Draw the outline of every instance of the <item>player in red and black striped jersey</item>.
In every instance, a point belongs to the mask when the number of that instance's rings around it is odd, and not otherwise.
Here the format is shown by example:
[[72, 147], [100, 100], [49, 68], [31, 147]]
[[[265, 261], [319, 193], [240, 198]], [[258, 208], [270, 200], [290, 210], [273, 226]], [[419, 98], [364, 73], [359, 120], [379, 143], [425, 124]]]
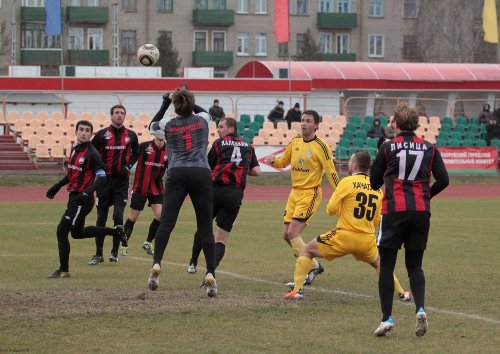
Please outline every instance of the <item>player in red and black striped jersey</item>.
[[[106, 167], [106, 185], [97, 194], [97, 226], [105, 226], [107, 221], [110, 206], [114, 205], [113, 214], [113, 221], [115, 226], [119, 225], [123, 225], [123, 216], [128, 197], [129, 179], [129, 172], [131, 168], [137, 160], [139, 151], [138, 139], [136, 133], [124, 127], [124, 121], [126, 113], [125, 107], [121, 105], [115, 105], [110, 109], [111, 119], [111, 125], [98, 131], [92, 140], [92, 144], [99, 152], [102, 160]], [[96, 240], [96, 253], [88, 264], [92, 265], [96, 265], [103, 262], [103, 252], [104, 238], [97, 237]], [[118, 254], [119, 242], [113, 239], [113, 245], [109, 259], [112, 262], [118, 262]]]
[[[162, 207], [162, 197], [164, 190], [164, 186], [162, 178], [167, 168], [167, 158], [166, 143], [164, 138], [155, 137], [152, 141], [143, 142], [139, 146], [139, 157], [136, 168], [130, 203], [130, 214], [124, 226], [128, 241], [133, 231], [134, 225], [148, 200], [154, 215], [153, 221], [151, 222], [147, 238], [142, 247], [148, 254], [153, 255], [153, 249], [152, 242], [159, 226]], [[122, 246], [122, 255], [128, 255], [128, 250], [127, 246]]]
[[[214, 197], [213, 216], [216, 220], [217, 226], [215, 234], [215, 242], [216, 268], [224, 256], [226, 246], [232, 227], [237, 216], [243, 199], [247, 176], [258, 176], [260, 172], [260, 167], [253, 147], [238, 137], [237, 132], [237, 123], [235, 119], [226, 117], [220, 120], [217, 129], [220, 137], [213, 144], [208, 154], [208, 161], [212, 171], [212, 177]], [[201, 251], [201, 243], [198, 234], [195, 234], [192, 251], [192, 255], [188, 269], [188, 273], [192, 274], [196, 273], [196, 268], [199, 255]]]
[[97, 237], [104, 237], [111, 234], [118, 242], [125, 239], [125, 233], [123, 227], [119, 226], [112, 228], [92, 226], [84, 227], [86, 217], [94, 207], [94, 191], [103, 186], [106, 180], [105, 167], [96, 149], [91, 145], [90, 140], [92, 133], [92, 125], [89, 121], [81, 120], [76, 125], [77, 144], [72, 149], [67, 166], [67, 174], [64, 178], [49, 189], [46, 194], [47, 198], [52, 199], [63, 186], [67, 185], [69, 196], [66, 210], [57, 228], [57, 234], [60, 265], [58, 269], [49, 276], [49, 278], [65, 278], [70, 276], [69, 267], [70, 244], [68, 238], [70, 231], [73, 238], [78, 239]]
[[[379, 279], [379, 290], [382, 313], [382, 321], [374, 334], [381, 337], [393, 328], [392, 307], [394, 286], [393, 275], [398, 251], [404, 243], [405, 249], [405, 262], [416, 307], [417, 318], [416, 335], [421, 336], [425, 334], [427, 328], [425, 308], [425, 278], [422, 268], [423, 253], [426, 248], [430, 223], [430, 199], [447, 187], [449, 180], [445, 165], [436, 146], [416, 136], [414, 132], [417, 128], [419, 117], [416, 109], [404, 102], [396, 106], [394, 118], [397, 136], [393, 139], [382, 144], [379, 150], [371, 172], [370, 181], [373, 189], [379, 189], [385, 182], [385, 190], [382, 207], [382, 218], [377, 243], [381, 259], [381, 269]], [[430, 185], [431, 175], [436, 179], [434, 184]]]

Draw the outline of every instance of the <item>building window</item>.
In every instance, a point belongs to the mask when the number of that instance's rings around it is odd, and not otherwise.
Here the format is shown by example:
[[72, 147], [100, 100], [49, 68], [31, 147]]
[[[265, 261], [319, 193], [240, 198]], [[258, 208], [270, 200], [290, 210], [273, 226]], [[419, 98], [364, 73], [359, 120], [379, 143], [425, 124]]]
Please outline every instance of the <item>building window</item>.
[[81, 0], [70, 0], [69, 5], [71, 7], [80, 7], [81, 5]]
[[228, 76], [228, 72], [226, 71], [215, 71], [214, 69], [214, 78], [227, 78]]
[[297, 33], [296, 50], [296, 55], [301, 55], [303, 52], [305, 44], [305, 36], [303, 33], [299, 33], [298, 35]]
[[337, 5], [337, 12], [340, 13], [351, 13], [351, 0], [338, 0]]
[[158, 33], [159, 37], [163, 37], [162, 36], [166, 37], [167, 41], [172, 41], [172, 31], [159, 31]]
[[206, 0], [195, 0], [194, 8], [200, 10], [207, 10], [208, 8], [208, 1]]
[[137, 11], [137, 7], [136, 0], [123, 0], [122, 5], [124, 11], [132, 12], [136, 12]]
[[163, 13], [172, 13], [173, 11], [173, 0], [157, 0], [157, 11]]
[[406, 18], [416, 18], [418, 14], [418, 9], [417, 0], [403, 0], [403, 17]]
[[194, 34], [194, 51], [197, 52], [206, 52], [207, 50], [207, 32], [205, 31], [195, 31]]
[[249, 5], [248, 0], [238, 0], [237, 3], [237, 13], [245, 14], [249, 13]]
[[319, 36], [319, 42], [320, 52], [323, 54], [327, 54], [331, 53], [331, 47], [332, 49], [331, 40], [331, 34], [327, 33], [320, 33]]
[[302, 16], [309, 15], [310, 8], [309, 7], [309, 0], [294, 0], [290, 1], [290, 14]]
[[369, 57], [383, 57], [384, 55], [384, 36], [382, 35], [369, 35]]
[[83, 42], [83, 34], [84, 36], [83, 28], [70, 28], [69, 30], [68, 49], [71, 50], [83, 50], [84, 47]]
[[226, 10], [226, 0], [213, 0], [213, 10]]
[[267, 0], [255, 0], [255, 13], [258, 14], [266, 14], [267, 12]]
[[369, 17], [384, 17], [384, 0], [370, 0], [369, 7]]
[[336, 34], [336, 53], [339, 54], [347, 54], [349, 51], [349, 35], [345, 33], [338, 33], [340, 34]]
[[416, 61], [418, 60], [418, 56], [417, 37], [415, 36], [403, 36], [403, 43], [402, 56], [404, 60], [412, 61]]
[[88, 7], [99, 7], [100, 5], [100, 0], [88, 0]]
[[334, 1], [332, 0], [319, 0], [318, 8], [318, 12], [323, 13], [333, 13], [334, 11]]
[[22, 5], [22, 6], [27, 7], [45, 7], [44, 0], [23, 0]]
[[267, 34], [263, 33], [257, 33], [255, 38], [256, 44], [255, 56], [266, 56], [267, 54]]
[[61, 48], [61, 39], [59, 35], [55, 36], [47, 36], [45, 30], [45, 23], [21, 23], [21, 48], [45, 49], [52, 48]]
[[241, 33], [241, 32], [237, 34], [237, 55], [241, 55], [244, 56], [249, 55], [249, 33]]
[[91, 50], [102, 50], [103, 46], [102, 42], [103, 34], [103, 29], [89, 28], [88, 31], [88, 49]]
[[213, 34], [213, 51], [216, 52], [225, 52], [226, 44], [226, 33], [221, 31], [214, 31]]
[[136, 31], [132, 30], [123, 30], [121, 33], [121, 53], [124, 54], [134, 54], [136, 51]]
[[278, 46], [278, 56], [281, 57], [288, 57], [289, 53], [288, 47], [288, 43], [279, 43]]

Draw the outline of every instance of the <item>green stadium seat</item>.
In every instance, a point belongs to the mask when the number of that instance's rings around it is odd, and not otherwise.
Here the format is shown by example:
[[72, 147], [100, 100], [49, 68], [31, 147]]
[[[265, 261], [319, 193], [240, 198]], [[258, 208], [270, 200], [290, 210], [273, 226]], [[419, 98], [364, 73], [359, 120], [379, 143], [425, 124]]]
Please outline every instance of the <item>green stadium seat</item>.
[[262, 127], [261, 123], [259, 122], [254, 122], [256, 121], [252, 122], [251, 122], [249, 126], [249, 129], [253, 131], [255, 135], [257, 135], [259, 131]]
[[249, 129], [243, 131], [243, 135], [242, 137], [245, 142], [250, 143], [252, 142], [255, 135], [253, 131]]
[[350, 140], [344, 139], [346, 138], [341, 138], [338, 143], [338, 146], [346, 148], [349, 148], [350, 146]]
[[466, 133], [465, 134], [465, 139], [471, 140], [475, 140], [479, 137], [479, 133], [470, 132], [470, 131]]
[[467, 126], [463, 125], [455, 125], [453, 129], [455, 132], [459, 132], [463, 134], [464, 133], [466, 132]]
[[335, 154], [335, 158], [338, 160], [349, 160], [350, 158], [350, 150], [351, 149], [340, 146], [337, 146], [336, 149]]
[[477, 139], [473, 142], [475, 147], [486, 147], [486, 142], [485, 140]]
[[473, 147], [474, 145], [474, 140], [465, 139], [461, 141], [461, 145], [464, 147]]
[[440, 131], [441, 133], [445, 132], [443, 133], [451, 133], [451, 127], [453, 126], [449, 125], [442, 125]]
[[463, 134], [461, 132], [457, 132], [455, 131], [451, 133], [451, 139], [456, 140], [461, 140], [463, 138]]
[[446, 139], [447, 140], [442, 139], [438, 139], [436, 142], [436, 145], [439, 147], [444, 147], [448, 146], [449, 141]]
[[478, 118], [476, 117], [471, 117], [470, 120], [469, 124], [479, 125]]
[[240, 122], [244, 122], [247, 127], [250, 124], [251, 120], [251, 119], [250, 115], [246, 114], [241, 114], [240, 117]]
[[460, 147], [461, 145], [461, 140], [455, 139], [451, 139], [449, 142], [449, 146], [452, 147]]
[[372, 124], [363, 123], [363, 125], [362, 123], [359, 130], [362, 132], [365, 132], [365, 136], [367, 132], [371, 129], [372, 125]]
[[359, 116], [355, 115], [351, 116], [350, 115], [348, 122], [351, 123], [355, 124], [355, 127], [360, 126], [361, 122], [361, 118]]
[[237, 121], [237, 130], [241, 135], [242, 133], [245, 129], [246, 128], [246, 124], [245, 123], [241, 121]]
[[367, 148], [373, 148], [377, 149], [378, 139], [371, 138], [367, 138], [366, 140], [366, 144]]
[[369, 153], [372, 160], [374, 160], [376, 158], [377, 152], [377, 148], [374, 148], [368, 147], [364, 149]]
[[476, 133], [478, 136], [481, 130], [480, 126], [472, 123], [467, 126], [467, 131], [470, 132]]
[[453, 125], [453, 121], [451, 117], [443, 117], [441, 120], [441, 125], [448, 125], [452, 126]]
[[263, 115], [257, 114], [254, 117], [254, 122], [259, 122], [261, 124], [261, 128], [262, 126], [265, 121], [265, 117]]
[[375, 117], [371, 116], [368, 115], [364, 117], [363, 124], [367, 124], [371, 126], [373, 123], [374, 118]]
[[491, 139], [491, 141], [490, 146], [493, 147], [497, 147], [499, 151], [500, 149], [500, 139]]
[[365, 139], [360, 138], [358, 137], [359, 138], [354, 138], [352, 141], [353, 148], [357, 149], [361, 149], [364, 148], [365, 143]]
[[380, 119], [381, 125], [382, 127], [386, 127], [389, 121], [389, 118], [385, 116], [381, 115], [381, 116], [376, 117]]
[[346, 125], [345, 130], [349, 130], [353, 132], [356, 132], [357, 130], [358, 125], [357, 127], [357, 125], [351, 122], [350, 122]]
[[354, 137], [354, 132], [350, 130], [344, 130], [343, 135], [342, 133], [342, 138], [347, 140], [349, 141], [353, 139]]
[[485, 140], [486, 138], [486, 131], [481, 131], [479, 138], [482, 140]]
[[468, 119], [465, 117], [461, 116], [457, 118], [456, 124], [459, 125], [467, 126], [468, 124]]

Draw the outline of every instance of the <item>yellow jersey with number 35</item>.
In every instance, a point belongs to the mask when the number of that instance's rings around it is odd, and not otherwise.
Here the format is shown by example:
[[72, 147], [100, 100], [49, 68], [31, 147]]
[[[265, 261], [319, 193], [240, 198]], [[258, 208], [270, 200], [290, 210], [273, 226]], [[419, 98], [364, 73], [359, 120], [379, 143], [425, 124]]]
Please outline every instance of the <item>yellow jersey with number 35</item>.
[[359, 173], [354, 175], [343, 178], [332, 195], [327, 205], [327, 213], [330, 215], [337, 215], [337, 221], [336, 229], [347, 230], [357, 233], [365, 233], [374, 234], [376, 227], [380, 224], [380, 219], [383, 195], [382, 190], [372, 190], [369, 176], [363, 173]]

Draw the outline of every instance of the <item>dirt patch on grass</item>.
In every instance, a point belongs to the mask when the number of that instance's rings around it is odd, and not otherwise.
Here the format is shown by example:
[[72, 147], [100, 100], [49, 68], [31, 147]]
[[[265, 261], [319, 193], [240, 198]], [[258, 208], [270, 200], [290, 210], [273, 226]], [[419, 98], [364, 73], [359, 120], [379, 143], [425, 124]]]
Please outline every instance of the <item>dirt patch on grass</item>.
[[55, 317], [59, 316], [122, 312], [129, 313], [133, 312], [147, 314], [154, 314], [160, 312], [186, 313], [209, 309], [222, 309], [233, 310], [241, 308], [256, 308], [287, 307], [291, 306], [283, 300], [267, 294], [259, 294], [223, 293], [214, 298], [208, 298], [204, 290], [194, 291], [185, 291], [161, 290], [154, 292], [141, 289], [135, 290], [126, 289], [114, 290], [104, 290], [66, 291], [9, 292], [1, 294], [0, 317], [13, 318]]

